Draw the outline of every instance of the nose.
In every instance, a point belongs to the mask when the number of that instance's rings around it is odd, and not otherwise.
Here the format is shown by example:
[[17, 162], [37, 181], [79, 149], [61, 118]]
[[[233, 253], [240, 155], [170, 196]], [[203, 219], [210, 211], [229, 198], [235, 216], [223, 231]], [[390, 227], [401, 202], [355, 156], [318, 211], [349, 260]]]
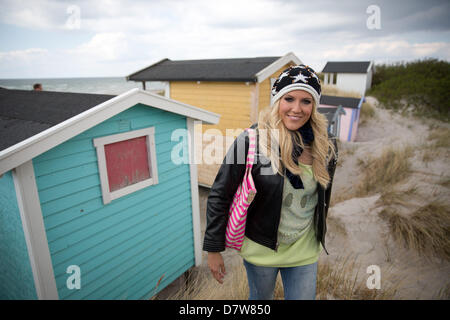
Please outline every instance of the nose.
[[302, 113], [303, 111], [303, 107], [301, 103], [301, 100], [296, 101], [293, 105], [292, 110], [292, 111], [296, 113]]

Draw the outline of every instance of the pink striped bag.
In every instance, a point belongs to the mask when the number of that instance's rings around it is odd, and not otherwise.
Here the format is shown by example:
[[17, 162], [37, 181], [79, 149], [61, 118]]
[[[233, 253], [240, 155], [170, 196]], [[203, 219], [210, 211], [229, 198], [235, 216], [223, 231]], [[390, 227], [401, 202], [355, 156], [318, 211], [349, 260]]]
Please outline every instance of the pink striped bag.
[[243, 180], [239, 186], [235, 194], [229, 210], [229, 217], [226, 232], [225, 246], [240, 251], [244, 239], [245, 231], [245, 226], [247, 215], [247, 211], [249, 206], [253, 200], [257, 190], [256, 190], [251, 172], [255, 156], [256, 142], [256, 133], [254, 129], [248, 128], [249, 138], [250, 141], [249, 148], [246, 160], [246, 169]]

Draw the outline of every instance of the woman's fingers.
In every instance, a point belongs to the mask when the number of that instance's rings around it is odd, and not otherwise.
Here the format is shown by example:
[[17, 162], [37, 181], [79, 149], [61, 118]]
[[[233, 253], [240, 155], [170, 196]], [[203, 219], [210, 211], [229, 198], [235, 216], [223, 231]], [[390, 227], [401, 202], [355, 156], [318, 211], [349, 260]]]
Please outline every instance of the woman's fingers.
[[225, 275], [226, 274], [224, 265], [219, 264], [217, 265], [211, 266], [210, 269], [214, 278], [220, 283], [222, 284], [223, 283], [223, 279]]
[[223, 279], [226, 274], [225, 270], [225, 266], [222, 264], [223, 265], [219, 265], [219, 269], [216, 271], [214, 276], [217, 281], [222, 284], [223, 284]]
[[226, 272], [223, 259], [220, 253], [216, 253], [214, 254], [209, 254], [208, 257], [208, 264], [211, 272], [213, 276], [219, 283], [223, 284], [223, 279], [226, 273]]

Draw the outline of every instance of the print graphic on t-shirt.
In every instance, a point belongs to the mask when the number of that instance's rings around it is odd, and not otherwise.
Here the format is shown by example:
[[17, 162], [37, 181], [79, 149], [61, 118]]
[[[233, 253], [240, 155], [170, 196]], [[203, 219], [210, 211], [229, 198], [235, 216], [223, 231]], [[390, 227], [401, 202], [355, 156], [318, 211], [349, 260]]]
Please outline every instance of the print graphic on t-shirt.
[[286, 207], [290, 207], [292, 205], [293, 195], [294, 194], [290, 193], [285, 197], [284, 204]]
[[305, 208], [307, 201], [308, 196], [306, 195], [304, 195], [301, 200], [301, 207], [304, 208]]

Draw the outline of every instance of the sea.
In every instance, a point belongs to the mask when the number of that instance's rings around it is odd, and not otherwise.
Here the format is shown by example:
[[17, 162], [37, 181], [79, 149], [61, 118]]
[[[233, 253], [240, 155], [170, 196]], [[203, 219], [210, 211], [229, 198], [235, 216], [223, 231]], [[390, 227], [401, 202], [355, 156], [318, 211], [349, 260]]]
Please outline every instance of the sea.
[[[48, 91], [69, 92], [86, 93], [105, 94], [118, 95], [134, 88], [142, 88], [142, 82], [126, 81], [126, 77], [90, 77], [88, 78], [53, 78], [31, 79], [0, 79], [0, 87], [8, 89], [33, 90], [33, 85], [36, 83], [40, 83], [43, 90]], [[154, 92], [164, 90], [164, 82], [146, 82], [146, 89]]]

